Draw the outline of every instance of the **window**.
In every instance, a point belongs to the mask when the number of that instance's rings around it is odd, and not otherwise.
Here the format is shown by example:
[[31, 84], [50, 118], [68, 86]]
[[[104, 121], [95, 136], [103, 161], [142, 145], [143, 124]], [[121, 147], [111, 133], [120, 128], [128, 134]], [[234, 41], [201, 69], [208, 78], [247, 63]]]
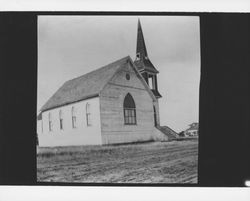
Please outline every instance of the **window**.
[[136, 55], [136, 59], [140, 59], [140, 53], [137, 53]]
[[72, 107], [72, 112], [71, 110], [72, 114], [72, 128], [76, 128], [76, 112], [74, 107]]
[[52, 131], [52, 125], [53, 127], [52, 122], [52, 117], [51, 113], [48, 114], [49, 124], [49, 131]]
[[86, 105], [86, 118], [87, 126], [91, 126], [91, 118], [90, 105], [88, 102]]
[[124, 101], [123, 105], [124, 111], [124, 121], [125, 125], [136, 125], [136, 110], [135, 103], [131, 95], [128, 93], [125, 98]]
[[63, 130], [63, 117], [62, 110], [60, 110], [59, 113], [59, 120], [60, 126], [60, 130]]
[[130, 80], [130, 76], [129, 73], [126, 73], [126, 79], [129, 80]]
[[149, 78], [148, 76], [148, 84], [150, 89], [153, 89], [153, 79], [151, 75]]

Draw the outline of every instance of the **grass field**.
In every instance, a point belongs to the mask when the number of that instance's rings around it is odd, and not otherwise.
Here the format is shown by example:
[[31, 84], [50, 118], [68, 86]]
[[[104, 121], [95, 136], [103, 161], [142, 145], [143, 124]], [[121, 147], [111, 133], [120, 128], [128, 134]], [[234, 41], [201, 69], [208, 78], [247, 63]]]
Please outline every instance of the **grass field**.
[[152, 142], [136, 144], [101, 146], [62, 147], [52, 148], [39, 148], [37, 155], [37, 180], [41, 182], [67, 182], [108, 183], [197, 183], [198, 149], [198, 139], [193, 139], [191, 140], [164, 142]]

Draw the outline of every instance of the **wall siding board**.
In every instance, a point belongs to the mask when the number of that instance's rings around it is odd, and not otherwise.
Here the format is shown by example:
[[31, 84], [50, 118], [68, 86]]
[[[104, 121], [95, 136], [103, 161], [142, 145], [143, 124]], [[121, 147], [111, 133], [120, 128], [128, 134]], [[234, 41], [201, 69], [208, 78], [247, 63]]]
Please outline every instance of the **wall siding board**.
[[[138, 141], [144, 141], [151, 140], [152, 138], [154, 126], [153, 100], [143, 85], [130, 65], [131, 64], [126, 64], [113, 78], [105, 87], [100, 94], [101, 125], [102, 139], [102, 144], [124, 143]], [[137, 125], [124, 125], [123, 102], [125, 97], [127, 93], [131, 94], [135, 102], [136, 108]], [[130, 73], [130, 80], [126, 80], [126, 73]]]
[[[95, 97], [97, 98], [93, 98], [81, 101], [68, 105], [56, 108], [46, 111], [42, 113], [43, 125], [43, 132], [38, 132], [39, 146], [43, 147], [62, 146], [85, 145], [95, 145], [102, 144], [101, 136], [100, 113], [100, 108], [99, 97]], [[90, 104], [91, 118], [92, 126], [87, 126], [86, 117], [86, 104], [88, 103]], [[73, 105], [76, 110], [76, 128], [72, 128], [72, 122], [71, 109]], [[49, 131], [48, 115], [49, 111], [52, 115], [53, 131]], [[62, 110], [63, 114], [63, 130], [60, 130], [59, 111]]]

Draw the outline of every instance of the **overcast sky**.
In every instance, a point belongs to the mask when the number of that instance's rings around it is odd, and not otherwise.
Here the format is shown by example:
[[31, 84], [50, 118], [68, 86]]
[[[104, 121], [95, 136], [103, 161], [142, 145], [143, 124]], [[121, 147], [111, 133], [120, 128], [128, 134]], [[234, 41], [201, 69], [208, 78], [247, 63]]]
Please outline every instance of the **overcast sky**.
[[158, 75], [158, 87], [162, 97], [159, 101], [160, 107], [160, 119], [161, 125], [166, 125], [179, 132], [187, 128], [190, 123], [194, 122], [198, 122], [199, 96], [200, 66], [200, 48], [199, 17], [185, 16], [39, 16], [38, 21], [38, 96], [37, 105], [39, 110], [45, 103], [65, 81], [82, 75], [128, 55], [134, 60], [136, 48], [137, 28], [138, 17], [140, 18], [148, 54], [151, 61], [160, 73]]

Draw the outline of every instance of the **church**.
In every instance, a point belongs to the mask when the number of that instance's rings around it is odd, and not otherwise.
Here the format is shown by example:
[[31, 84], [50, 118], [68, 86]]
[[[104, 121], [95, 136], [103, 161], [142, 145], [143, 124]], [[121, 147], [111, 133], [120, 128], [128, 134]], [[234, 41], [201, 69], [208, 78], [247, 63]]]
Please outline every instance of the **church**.
[[102, 145], [157, 140], [168, 140], [169, 136], [160, 129], [159, 106], [158, 99], [162, 97], [158, 90], [157, 77], [158, 71], [151, 62], [148, 56], [140, 21], [138, 21], [137, 39], [136, 56], [134, 61], [128, 56], [127, 56], [86, 74], [71, 80], [65, 82], [43, 106], [37, 118], [38, 134], [38, 138], [39, 146], [45, 147], [62, 146], [91, 145]]

